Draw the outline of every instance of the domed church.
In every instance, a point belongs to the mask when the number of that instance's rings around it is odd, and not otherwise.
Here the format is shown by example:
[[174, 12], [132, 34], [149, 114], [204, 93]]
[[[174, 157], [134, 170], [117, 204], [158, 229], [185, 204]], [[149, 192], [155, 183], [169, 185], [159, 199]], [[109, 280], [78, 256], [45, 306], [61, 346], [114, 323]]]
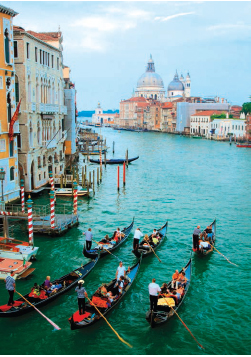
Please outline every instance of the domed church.
[[169, 83], [167, 90], [167, 98], [172, 101], [173, 100], [178, 99], [184, 97], [190, 97], [190, 92], [191, 88], [190, 83], [191, 85], [191, 81], [189, 73], [188, 72], [185, 80], [182, 74], [181, 75], [179, 79], [177, 71], [176, 69], [176, 73], [173, 80]]
[[164, 101], [165, 97], [165, 93], [164, 84], [162, 79], [159, 74], [156, 73], [155, 70], [154, 62], [151, 55], [150, 54], [150, 58], [147, 64], [146, 72], [140, 77], [137, 83], [137, 87], [135, 91], [135, 96], [139, 97], [150, 98], [161, 101]]

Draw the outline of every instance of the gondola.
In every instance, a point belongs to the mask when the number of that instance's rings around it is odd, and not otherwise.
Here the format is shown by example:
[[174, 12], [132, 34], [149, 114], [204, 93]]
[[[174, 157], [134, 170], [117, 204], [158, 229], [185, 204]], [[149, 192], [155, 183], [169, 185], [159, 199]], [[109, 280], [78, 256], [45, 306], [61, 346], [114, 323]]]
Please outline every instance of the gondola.
[[108, 254], [110, 254], [106, 251], [112, 252], [118, 247], [127, 239], [130, 234], [134, 224], [134, 218], [132, 222], [127, 228], [125, 228], [120, 232], [123, 233], [124, 233], [124, 237], [118, 242], [111, 247], [110, 248], [106, 245], [104, 245], [104, 247], [105, 249], [100, 248], [100, 249], [97, 247], [93, 249], [87, 251], [85, 247], [85, 245], [83, 251], [84, 256], [88, 258], [92, 258], [96, 256], [99, 251], [100, 257], [101, 258]]
[[[135, 256], [139, 258], [142, 253], [142, 258], [146, 257], [151, 254], [153, 254], [153, 253], [152, 249], [148, 246], [142, 246], [140, 242], [139, 247], [137, 250], [133, 250], [133, 252], [135, 255]], [[164, 226], [163, 226], [158, 230], [156, 231], [160, 234], [160, 238], [161, 238], [158, 242], [154, 247], [152, 247], [154, 251], [156, 251], [162, 243], [164, 240], [167, 230], [168, 222], [166, 222]], [[152, 235], [149, 235], [149, 239], [151, 236]]]
[[[199, 255], [207, 255], [211, 253], [214, 249], [213, 246], [215, 245], [216, 237], [216, 218], [210, 226], [212, 226], [212, 238], [210, 240], [211, 249], [207, 249], [203, 248], [198, 250], [194, 248], [193, 247], [193, 251], [197, 253]], [[205, 228], [204, 231], [203, 230], [202, 235], [206, 230]]]
[[[77, 285], [78, 280], [82, 279], [89, 274], [96, 264], [99, 258], [98, 253], [93, 260], [82, 266], [76, 269], [70, 273], [56, 280], [52, 281], [52, 284], [58, 282], [62, 284], [62, 288], [55, 293], [50, 294], [47, 298], [42, 299], [29, 296], [29, 293], [23, 296], [35, 306], [38, 307], [45, 305], [56, 299], [60, 295], [71, 289], [75, 285]], [[16, 300], [15, 299], [13, 307], [5, 305], [0, 306], [0, 317], [14, 317], [22, 315], [31, 311], [33, 311], [33, 307], [29, 305], [21, 298], [20, 298]]]
[[[106, 164], [122, 164], [127, 161], [126, 158], [124, 159], [107, 159], [106, 162]], [[95, 163], [100, 164], [100, 160], [96, 159], [92, 159], [88, 160], [92, 163]], [[138, 159], [140, 157], [138, 156], [130, 159], [128, 159], [128, 163], [130, 163]], [[102, 159], [102, 164], [105, 164], [105, 161], [103, 160]]]
[[[180, 271], [180, 273], [184, 270], [187, 281], [184, 291], [183, 295], [179, 301], [175, 300], [178, 298], [172, 297], [166, 297], [166, 299], [170, 299], [173, 300], [174, 305], [172, 310], [168, 305], [160, 306], [158, 304], [158, 308], [156, 312], [154, 312], [149, 309], [147, 313], [146, 314], [146, 320], [148, 321], [152, 328], [166, 322], [167, 321], [175, 314], [174, 309], [176, 312], [183, 302], [188, 291], [190, 285], [192, 269], [191, 260], [191, 258], [185, 267], [185, 268]], [[168, 289], [172, 288], [171, 287], [171, 280], [168, 284]], [[158, 299], [163, 298], [160, 295]]]
[[[136, 277], [140, 267], [141, 261], [141, 257], [134, 266], [130, 268], [130, 272], [127, 273], [126, 280], [126, 284], [125, 284], [121, 295], [117, 296], [113, 301], [110, 307], [106, 306], [106, 303], [108, 299], [107, 297], [103, 297], [100, 293], [100, 288], [94, 293], [90, 299], [94, 303], [95, 303], [97, 307], [104, 316], [111, 311], [116, 305], [118, 305], [130, 288], [132, 284]], [[102, 318], [95, 308], [88, 302], [86, 303], [85, 314], [80, 315], [78, 310], [73, 314], [69, 320], [71, 326], [71, 330], [79, 329], [85, 327], [87, 327], [93, 324], [102, 319]], [[118, 280], [114, 279], [107, 285], [107, 291], [114, 289], [117, 281]]]

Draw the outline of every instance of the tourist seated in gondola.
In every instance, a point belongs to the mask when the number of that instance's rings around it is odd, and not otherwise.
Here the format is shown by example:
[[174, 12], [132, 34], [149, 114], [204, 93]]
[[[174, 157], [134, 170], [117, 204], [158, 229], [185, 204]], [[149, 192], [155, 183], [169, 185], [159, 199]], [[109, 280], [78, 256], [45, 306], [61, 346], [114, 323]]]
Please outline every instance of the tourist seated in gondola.
[[57, 281], [56, 281], [54, 285], [53, 283], [49, 289], [47, 289], [47, 293], [50, 294], [55, 293], [60, 289], [62, 288], [62, 284]]
[[108, 235], [108, 234], [100, 241], [98, 242], [101, 243], [106, 244], [110, 243], [110, 239], [111, 240]]
[[157, 237], [157, 233], [158, 233], [156, 229], [154, 229], [152, 235], [152, 237]]
[[201, 251], [206, 250], [210, 250], [211, 248], [211, 246], [209, 242], [200, 240], [199, 243], [199, 248]]
[[119, 227], [118, 229], [117, 227], [117, 231], [115, 232], [117, 232], [117, 236], [119, 241], [124, 237], [124, 233], [121, 232]]
[[185, 287], [186, 283], [187, 283], [187, 279], [185, 275], [185, 273], [183, 270], [180, 275], [179, 273], [179, 278], [177, 282], [176, 283], [176, 289], [180, 286]]
[[163, 283], [161, 287], [161, 291], [160, 294], [168, 294], [171, 292], [168, 290], [168, 286], [167, 283]]
[[108, 299], [107, 303], [107, 307], [111, 307], [112, 303], [113, 303], [114, 299], [116, 299], [117, 296], [113, 296], [111, 291], [110, 290], [107, 294]]
[[175, 272], [172, 276], [172, 279], [171, 286], [173, 290], [175, 286], [179, 279], [179, 275], [180, 275], [178, 270], [175, 270]]
[[31, 292], [33, 292], [33, 293], [38, 295], [39, 293], [39, 285], [36, 283], [35, 282], [32, 288], [31, 287]]
[[178, 298], [178, 300], [181, 300], [181, 298], [184, 294], [184, 289], [181, 285], [176, 291], [176, 295]]
[[205, 231], [206, 231], [208, 239], [211, 244], [213, 237], [213, 235], [212, 226], [208, 226]]
[[103, 285], [102, 286], [100, 290], [100, 294], [103, 296], [107, 296], [108, 291], [107, 290], [107, 285], [105, 284]]
[[52, 284], [50, 281], [50, 276], [47, 276], [45, 281], [43, 285], [44, 285], [45, 290], [51, 289], [49, 288], [53, 285]]

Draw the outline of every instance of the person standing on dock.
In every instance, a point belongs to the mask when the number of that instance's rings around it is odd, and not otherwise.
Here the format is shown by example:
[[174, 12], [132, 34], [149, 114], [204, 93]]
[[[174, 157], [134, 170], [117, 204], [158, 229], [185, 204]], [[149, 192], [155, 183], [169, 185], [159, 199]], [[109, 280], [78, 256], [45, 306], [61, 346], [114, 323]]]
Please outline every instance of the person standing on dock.
[[91, 228], [90, 229], [89, 227], [87, 231], [82, 234], [85, 235], [86, 239], [86, 249], [87, 251], [91, 249], [92, 244], [92, 240], [93, 234], [91, 231], [92, 231]]
[[6, 289], [8, 290], [9, 296], [8, 306], [12, 306], [14, 304], [13, 295], [14, 297], [15, 287], [15, 279], [13, 278], [14, 274], [14, 271], [11, 271], [10, 274], [12, 275], [6, 276], [8, 277], [4, 280], [6, 284]]
[[85, 288], [83, 287], [84, 281], [85, 280], [79, 280], [78, 285], [75, 290], [77, 293], [78, 297], [79, 315], [84, 314], [85, 312], [85, 297], [87, 297], [87, 293]]
[[156, 280], [154, 277], [152, 280], [152, 284], [151, 282], [148, 287], [149, 291], [150, 303], [150, 307], [151, 311], [155, 312], [157, 311], [158, 293], [161, 292], [160, 286], [157, 283], [156, 285]]
[[200, 225], [198, 225], [197, 228], [194, 229], [193, 236], [193, 247], [195, 250], [199, 250], [199, 235], [201, 234]]
[[137, 228], [135, 231], [134, 236], [133, 247], [134, 251], [135, 249], [136, 251], [139, 246], [139, 242], [140, 238], [144, 237], [143, 236], [142, 231], [141, 233], [140, 228]]

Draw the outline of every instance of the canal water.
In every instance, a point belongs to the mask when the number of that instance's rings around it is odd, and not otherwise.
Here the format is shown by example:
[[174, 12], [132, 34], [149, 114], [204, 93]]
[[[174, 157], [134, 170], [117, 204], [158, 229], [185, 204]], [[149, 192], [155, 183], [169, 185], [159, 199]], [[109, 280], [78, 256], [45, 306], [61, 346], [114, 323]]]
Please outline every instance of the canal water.
[[[144, 234], [162, 226], [168, 220], [167, 236], [158, 253], [161, 263], [153, 256], [144, 259], [135, 282], [121, 303], [108, 316], [109, 321], [122, 337], [132, 345], [132, 349], [121, 343], [105, 322], [101, 321], [87, 329], [71, 331], [68, 319], [77, 309], [77, 297], [73, 289], [40, 310], [62, 328], [56, 332], [36, 311], [20, 317], [0, 320], [1, 341], [0, 348], [1, 354], [187, 354], [249, 354], [251, 349], [250, 336], [251, 323], [250, 302], [250, 227], [251, 199], [250, 195], [251, 173], [251, 149], [237, 148], [231, 144], [156, 133], [119, 132], [108, 128], [101, 128], [110, 148], [107, 158], [119, 158], [124, 156], [127, 148], [131, 157], [139, 155], [139, 159], [131, 164], [126, 171], [126, 187], [117, 192], [117, 167], [108, 165], [103, 171], [103, 180], [94, 197], [79, 199], [80, 224], [61, 237], [35, 236], [35, 245], [40, 247], [37, 261], [32, 265], [37, 269], [29, 280], [17, 281], [17, 290], [25, 295], [34, 282], [41, 283], [48, 274], [53, 280], [89, 261], [81, 255], [84, 241], [82, 232], [91, 226], [96, 240], [102, 238], [106, 233], [111, 234], [117, 227], [124, 228], [135, 218], [135, 227], [140, 227]], [[239, 266], [232, 265], [216, 252], [205, 258], [192, 257], [192, 281], [186, 298], [178, 313], [205, 350], [200, 349], [176, 316], [160, 327], [151, 329], [144, 316], [149, 307], [148, 286], [154, 276], [159, 284], [170, 280], [174, 271], [185, 266], [190, 258], [193, 228], [199, 223], [203, 229], [215, 219], [217, 219], [217, 249]], [[113, 256], [105, 256], [85, 279], [85, 286], [90, 296], [101, 283], [108, 282], [115, 277], [118, 262]], [[133, 239], [132, 233], [127, 240], [115, 253], [128, 266], [134, 264], [136, 259], [131, 252]], [[16, 224], [15, 238], [27, 238], [25, 226]], [[2, 280], [0, 286], [0, 304], [6, 303], [8, 297]], [[33, 201], [38, 204], [49, 203], [47, 190]], [[115, 141], [115, 155], [112, 154], [112, 141]], [[96, 169], [96, 165], [88, 165], [90, 170]], [[61, 202], [66, 203], [70, 200], [61, 198]], [[84, 162], [81, 155], [80, 165]]]

